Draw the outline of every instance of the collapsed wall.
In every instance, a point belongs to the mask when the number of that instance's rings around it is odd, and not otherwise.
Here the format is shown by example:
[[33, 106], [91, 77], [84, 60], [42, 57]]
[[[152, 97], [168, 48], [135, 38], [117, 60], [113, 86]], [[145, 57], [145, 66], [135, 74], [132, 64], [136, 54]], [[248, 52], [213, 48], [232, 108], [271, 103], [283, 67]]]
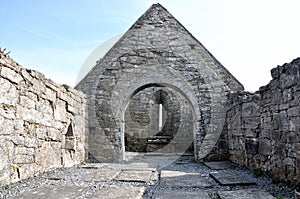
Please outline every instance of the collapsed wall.
[[247, 93], [237, 93], [230, 95], [227, 112], [228, 136], [230, 159], [234, 162], [252, 169], [259, 169], [278, 179], [287, 180], [293, 183], [300, 183], [300, 87], [300, 58], [294, 60], [290, 63], [279, 66], [271, 70], [272, 78], [273, 78], [269, 84], [260, 88], [255, 94]]
[[55, 168], [71, 166], [84, 161], [84, 150], [86, 119], [86, 96], [80, 92], [65, 85], [61, 86], [44, 77], [44, 75], [36, 71], [23, 68], [9, 57], [0, 51], [0, 135], [0, 186], [18, 181], [29, 177]]

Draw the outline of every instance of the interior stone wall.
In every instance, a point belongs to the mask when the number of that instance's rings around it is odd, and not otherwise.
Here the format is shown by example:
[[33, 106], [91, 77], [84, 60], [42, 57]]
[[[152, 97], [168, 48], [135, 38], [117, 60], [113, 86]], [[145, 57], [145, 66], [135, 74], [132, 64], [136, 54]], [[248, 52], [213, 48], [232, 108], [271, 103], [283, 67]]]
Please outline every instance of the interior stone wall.
[[18, 181], [29, 177], [55, 168], [72, 166], [80, 163], [84, 161], [85, 155], [84, 147], [85, 141], [85, 130], [87, 121], [86, 108], [86, 97], [83, 93], [65, 85], [61, 86], [44, 77], [44, 75], [36, 71], [24, 68], [0, 51], [0, 155], [0, 186]]
[[[126, 151], [150, 152], [157, 151], [168, 153], [174, 153], [185, 152], [191, 145], [193, 150], [193, 111], [191, 105], [179, 94], [175, 91], [169, 88], [156, 86], [153, 86], [140, 91], [131, 99], [125, 113], [125, 137]], [[162, 125], [160, 130], [159, 128], [159, 104], [161, 104], [163, 109], [162, 112]]]
[[252, 169], [260, 169], [275, 178], [286, 180], [295, 183], [300, 183], [300, 58], [294, 60], [290, 63], [279, 66], [271, 70], [272, 79], [268, 85], [262, 87], [255, 93], [236, 93], [231, 95], [228, 104], [227, 118], [228, 138], [230, 158], [234, 162]]

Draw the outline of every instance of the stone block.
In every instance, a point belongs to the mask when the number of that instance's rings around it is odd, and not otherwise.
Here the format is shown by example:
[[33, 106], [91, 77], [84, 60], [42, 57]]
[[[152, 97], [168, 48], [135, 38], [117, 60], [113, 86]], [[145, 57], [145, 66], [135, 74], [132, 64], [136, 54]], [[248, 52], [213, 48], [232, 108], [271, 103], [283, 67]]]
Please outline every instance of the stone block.
[[252, 185], [256, 184], [253, 180], [247, 179], [243, 175], [239, 175], [238, 173], [231, 171], [222, 171], [218, 172], [214, 172], [210, 173], [210, 176], [220, 184], [223, 185], [227, 186], [240, 185]]
[[242, 106], [242, 113], [241, 113], [243, 118], [248, 117], [252, 117], [259, 116], [260, 112], [260, 107], [257, 103], [253, 102], [248, 102], [250, 103], [243, 103]]
[[33, 155], [15, 155], [13, 161], [14, 164], [29, 164], [34, 163], [35, 159]]
[[259, 144], [258, 139], [254, 138], [248, 139], [250, 138], [246, 139], [245, 144], [246, 153], [251, 155], [255, 155], [258, 154], [258, 148], [259, 148], [258, 144], [258, 142]]
[[260, 139], [259, 142], [259, 147], [258, 149], [260, 154], [266, 155], [270, 155], [272, 152], [272, 146], [270, 140], [266, 139]]
[[8, 79], [9, 80], [17, 84], [21, 81], [23, 80], [22, 76], [14, 70], [11, 69], [6, 67], [2, 67], [1, 72], [1, 76]]
[[15, 106], [16, 103], [18, 98], [18, 92], [16, 87], [12, 85], [9, 81], [2, 78], [0, 78], [0, 83], [1, 87], [0, 94], [0, 104], [4, 103], [3, 104]]
[[298, 183], [300, 183], [300, 155], [299, 153], [296, 157], [296, 164], [295, 165], [297, 178], [296, 178]]

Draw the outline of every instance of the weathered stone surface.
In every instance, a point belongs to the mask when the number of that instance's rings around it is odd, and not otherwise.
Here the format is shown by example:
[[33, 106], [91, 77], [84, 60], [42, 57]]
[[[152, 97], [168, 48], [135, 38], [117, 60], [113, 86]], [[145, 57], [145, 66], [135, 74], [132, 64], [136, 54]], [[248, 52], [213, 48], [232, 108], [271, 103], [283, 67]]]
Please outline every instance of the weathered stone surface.
[[145, 188], [143, 187], [104, 187], [94, 193], [90, 198], [97, 199], [141, 199], [145, 191]]
[[143, 171], [127, 170], [123, 170], [118, 176], [114, 178], [114, 180], [119, 181], [137, 182], [140, 182], [149, 183], [151, 179], [151, 177], [153, 173], [152, 171]]
[[219, 197], [222, 199], [237, 199], [235, 198], [244, 199], [257, 199], [261, 198], [266, 199], [274, 199], [276, 198], [267, 192], [263, 190], [249, 189], [245, 189], [245, 190], [227, 191], [222, 191], [218, 192]]
[[221, 161], [223, 162], [205, 162], [204, 164], [211, 169], [216, 170], [232, 169], [234, 166], [234, 165], [228, 162], [227, 162]]
[[118, 171], [97, 171], [99, 172], [95, 172], [88, 175], [83, 178], [85, 182], [86, 181], [90, 181], [101, 182], [110, 181], [114, 179], [120, 172]]
[[201, 174], [195, 173], [189, 173], [176, 171], [162, 170], [161, 173], [161, 177], [160, 184], [161, 186], [172, 187], [211, 187], [212, 185], [212, 183], [206, 178], [199, 175]]
[[[63, 166], [72, 166], [81, 162], [84, 160], [84, 149], [83, 145], [85, 141], [85, 110], [86, 104], [83, 103], [79, 105], [75, 103], [75, 99], [85, 102], [85, 96], [81, 93], [73, 89], [66, 90], [65, 88], [47, 79], [39, 72], [23, 68], [0, 50], [0, 127], [0, 144], [3, 149], [0, 153], [1, 159], [1, 171], [0, 186], [33, 176], [39, 173]], [[73, 135], [75, 141], [72, 150], [62, 150], [62, 145], [65, 145], [63, 137], [67, 130], [67, 123], [75, 123], [76, 135]], [[63, 93], [68, 96], [73, 96], [68, 102], [58, 99], [57, 92]], [[67, 106], [72, 106], [78, 109], [70, 114]]]
[[19, 195], [15, 197], [12, 198], [14, 199], [50, 199], [69, 198], [75, 198], [79, 197], [85, 193], [90, 188], [85, 187], [71, 186], [44, 186], [34, 189], [29, 189], [25, 190]]
[[[300, 77], [299, 70], [300, 66], [298, 58], [287, 64], [279, 66], [271, 71], [273, 78], [269, 84], [263, 87], [257, 92], [253, 94], [249, 93], [239, 93], [230, 95], [230, 104], [228, 105], [227, 116], [228, 139], [230, 159], [236, 163], [254, 169], [261, 169], [265, 171], [271, 171], [274, 176], [283, 180], [288, 180], [294, 183], [299, 183], [299, 178], [297, 178], [297, 161], [290, 161], [295, 160], [300, 144], [299, 135], [300, 125], [300, 112], [299, 95], [295, 91], [300, 90], [297, 81]], [[259, 96], [257, 99], [252, 96]]]
[[154, 198], [157, 199], [164, 199], [168, 198], [177, 199], [187, 198], [190, 199], [206, 199], [210, 198], [210, 196], [208, 192], [204, 191], [196, 191], [178, 190], [157, 190], [154, 194]]
[[251, 180], [246, 179], [245, 177], [240, 175], [235, 172], [229, 171], [222, 171], [220, 172], [216, 172], [210, 173], [210, 176], [220, 184], [223, 185], [231, 186], [232, 185], [251, 185], [255, 184], [255, 182]]
[[[195, 150], [195, 159], [203, 158], [210, 153], [215, 146], [223, 129], [225, 118], [225, 108], [227, 100], [227, 93], [243, 90], [243, 86], [180, 24], [165, 8], [158, 4], [154, 4], [127, 32], [97, 64], [92, 71], [75, 87], [89, 96], [89, 128], [96, 132], [89, 132], [89, 150], [95, 160], [108, 161], [121, 161], [123, 156], [123, 135], [125, 135], [125, 142], [130, 150], [138, 151], [183, 152], [193, 144], [191, 148]], [[159, 103], [163, 105], [162, 129], [158, 128], [158, 115], [157, 108]], [[99, 136], [105, 137], [108, 141], [105, 145], [101, 143], [103, 139], [98, 139]], [[158, 140], [158, 136], [170, 136], [169, 139], [165, 137]], [[180, 142], [182, 138], [186, 138], [186, 142]], [[111, 148], [107, 150], [109, 144]]]
[[152, 163], [153, 164], [149, 163], [131, 163], [127, 165], [122, 169], [125, 170], [136, 170], [147, 171], [151, 171], [155, 172], [157, 170], [158, 166], [158, 164]]

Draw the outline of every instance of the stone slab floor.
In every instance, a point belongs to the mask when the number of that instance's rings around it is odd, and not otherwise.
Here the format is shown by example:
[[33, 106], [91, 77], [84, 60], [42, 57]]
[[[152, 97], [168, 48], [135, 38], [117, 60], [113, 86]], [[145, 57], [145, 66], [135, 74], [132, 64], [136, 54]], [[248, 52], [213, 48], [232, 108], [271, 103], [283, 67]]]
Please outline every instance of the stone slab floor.
[[220, 162], [194, 163], [192, 156], [178, 156], [175, 154], [142, 154], [128, 153], [126, 161], [122, 164], [94, 163], [88, 163], [74, 167], [58, 169], [11, 185], [0, 188], [0, 198], [29, 199], [43, 199], [90, 198], [121, 199], [158, 198], [162, 199], [167, 198], [177, 199], [186, 198], [197, 198], [236, 199], [234, 198], [250, 199], [293, 198], [293, 194], [294, 190], [279, 184], [272, 184], [272, 181], [263, 177], [255, 178], [251, 172], [228, 162]]

